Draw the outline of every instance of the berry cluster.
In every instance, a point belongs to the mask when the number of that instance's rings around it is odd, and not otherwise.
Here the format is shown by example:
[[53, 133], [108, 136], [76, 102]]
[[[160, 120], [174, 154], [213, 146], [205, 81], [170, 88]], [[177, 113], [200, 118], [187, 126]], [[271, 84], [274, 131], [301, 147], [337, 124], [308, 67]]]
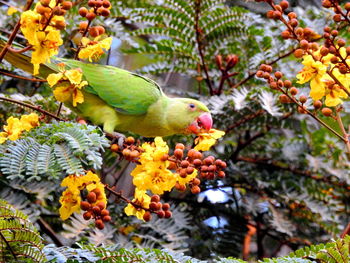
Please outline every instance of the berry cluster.
[[238, 62], [239, 60], [238, 56], [233, 54], [230, 54], [225, 57], [225, 65], [224, 65], [222, 56], [221, 55], [217, 55], [215, 58], [215, 60], [216, 64], [221, 71], [228, 71], [232, 69]]
[[143, 217], [144, 220], [146, 221], [150, 221], [152, 217], [151, 214], [152, 213], [156, 213], [159, 218], [169, 218], [172, 216], [172, 212], [170, 210], [170, 205], [167, 203], [162, 203], [161, 204], [159, 195], [153, 195], [151, 198], [151, 202], [149, 206], [149, 211], [146, 211]]
[[89, 21], [95, 20], [96, 16], [101, 16], [108, 17], [110, 14], [109, 7], [110, 9], [111, 5], [110, 1], [106, 0], [89, 0], [87, 5], [93, 9], [89, 10], [87, 8], [83, 7], [82, 6], [79, 10], [79, 15], [86, 18]]
[[112, 144], [111, 147], [111, 151], [116, 152], [118, 152], [122, 154], [126, 160], [134, 162], [138, 162], [137, 161], [140, 155], [143, 151], [141, 147], [140, 146], [139, 147], [140, 143], [139, 141], [136, 142], [135, 138], [130, 136], [125, 139], [123, 144], [123, 148], [121, 149], [118, 144]]
[[[202, 153], [193, 149], [187, 150], [187, 156], [184, 155], [185, 146], [179, 142], [175, 147], [173, 156], [164, 156], [164, 159], [168, 158], [170, 162], [169, 169], [174, 170], [183, 178], [185, 178], [192, 173], [197, 169], [199, 173], [201, 178], [213, 180], [216, 176], [221, 178], [225, 177], [225, 171], [221, 171], [227, 167], [225, 162], [221, 160], [215, 160], [214, 156], [209, 156], [204, 158]], [[193, 178], [190, 183], [191, 192], [194, 194], [198, 194], [201, 190], [199, 186], [201, 182], [199, 178]], [[176, 187], [180, 192], [186, 190], [186, 186], [177, 184]]]
[[[41, 0], [36, 7], [36, 12], [41, 15], [40, 24], [45, 25], [44, 28], [49, 25], [51, 20], [54, 15], [57, 16], [63, 16], [65, 15], [67, 11], [71, 9], [73, 5], [72, 2], [68, 1], [57, 0], [55, 5], [52, 9], [50, 6], [50, 0]], [[63, 21], [57, 20], [59, 21], [54, 21], [56, 22], [50, 25], [54, 27], [59, 30], [60, 30], [64, 29], [66, 25], [64, 21]]]
[[96, 37], [105, 33], [105, 28], [102, 26], [98, 26], [90, 27], [91, 22], [98, 16], [108, 17], [110, 14], [111, 3], [107, 0], [88, 0], [88, 6], [92, 8], [89, 10], [85, 7], [81, 7], [78, 12], [80, 16], [85, 17], [88, 21], [89, 22], [84, 21], [79, 24], [79, 30], [82, 34], [84, 37], [88, 32], [91, 37]]
[[86, 201], [81, 201], [80, 206], [82, 210], [87, 212], [84, 212], [83, 216], [85, 220], [90, 220], [91, 218], [95, 219], [95, 226], [99, 229], [103, 229], [104, 227], [104, 222], [108, 222], [111, 221], [111, 216], [110, 218], [109, 212], [106, 208], [105, 204], [102, 200], [101, 202], [102, 196], [101, 192], [99, 189], [95, 189], [88, 193], [86, 197]]

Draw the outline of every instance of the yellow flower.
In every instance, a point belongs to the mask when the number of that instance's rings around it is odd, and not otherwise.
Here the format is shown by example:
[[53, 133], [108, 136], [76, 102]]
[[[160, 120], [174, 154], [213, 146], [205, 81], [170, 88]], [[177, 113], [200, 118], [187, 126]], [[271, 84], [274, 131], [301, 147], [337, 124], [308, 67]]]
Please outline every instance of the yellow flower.
[[22, 13], [20, 22], [21, 24], [20, 28], [25, 38], [28, 40], [29, 44], [34, 45], [38, 45], [39, 43], [37, 35], [37, 33], [40, 28], [40, 23], [41, 15], [31, 10], [29, 10]]
[[319, 61], [315, 61], [311, 55], [307, 55], [303, 57], [303, 62], [301, 63], [305, 66], [300, 73], [297, 74], [298, 82], [296, 83], [303, 84], [310, 81], [310, 89], [311, 87], [310, 95], [314, 100], [318, 100], [322, 98], [324, 96], [325, 92], [325, 84], [323, 80], [324, 77], [325, 79], [327, 69], [327, 65], [324, 64]]
[[10, 6], [7, 11], [7, 15], [11, 16], [12, 15], [17, 12], [18, 12], [17, 8], [16, 8], [12, 6]]
[[25, 115], [21, 116], [20, 122], [22, 123], [22, 127], [24, 130], [28, 131], [35, 127], [39, 126], [39, 117], [36, 113], [32, 113], [28, 115]]
[[34, 68], [34, 75], [38, 74], [39, 70], [40, 64], [45, 63], [45, 62], [50, 60], [50, 57], [55, 55], [58, 54], [58, 47], [63, 44], [63, 41], [58, 30], [52, 30], [47, 33], [42, 31], [38, 32], [37, 33], [38, 44], [33, 45], [33, 49], [31, 63], [33, 64]]
[[109, 37], [99, 41], [99, 37], [96, 38], [92, 41], [87, 38], [84, 37], [81, 42], [82, 42], [83, 47], [80, 51], [78, 55], [79, 59], [87, 59], [91, 62], [96, 61], [104, 54], [104, 50], [109, 50], [112, 42], [112, 37]]
[[133, 177], [133, 183], [138, 189], [143, 190], [149, 190], [155, 194], [161, 194], [165, 191], [169, 191], [175, 186], [176, 182], [176, 175], [172, 173], [168, 168], [169, 162], [161, 160], [164, 155], [168, 153], [169, 149], [166, 143], [161, 137], [156, 137], [154, 143], [150, 144], [149, 143], [145, 143], [141, 146], [144, 151], [141, 155], [139, 160], [140, 164], [133, 170], [131, 174]]
[[69, 216], [75, 212], [80, 211], [80, 205], [81, 199], [79, 190], [71, 191], [70, 189], [66, 189], [62, 194], [59, 201], [61, 204], [61, 206], [59, 210], [60, 216], [62, 220], [66, 220]]
[[225, 132], [223, 131], [212, 129], [207, 133], [202, 133], [195, 139], [195, 143], [196, 145], [194, 148], [195, 150], [200, 151], [207, 151], [217, 142], [215, 141], [225, 135]]
[[51, 88], [52, 87], [57, 84], [59, 80], [61, 80], [63, 76], [64, 76], [62, 72], [58, 72], [60, 73], [53, 73], [48, 75], [47, 80], [47, 81]]
[[15, 118], [11, 116], [7, 120], [7, 126], [4, 126], [4, 130], [7, 134], [7, 137], [8, 139], [13, 141], [18, 139], [22, 132], [23, 131], [22, 124], [18, 118]]
[[136, 188], [135, 191], [134, 199], [132, 201], [136, 206], [136, 208], [133, 204], [129, 203], [124, 209], [124, 212], [129, 216], [133, 215], [137, 217], [138, 219], [143, 220], [143, 215], [145, 214], [145, 210], [142, 208], [149, 208], [149, 205], [151, 201], [151, 197], [146, 194], [146, 191], [138, 190], [140, 189]]
[[52, 87], [56, 85], [61, 81], [62, 81], [55, 89], [53, 92], [56, 99], [61, 102], [66, 102], [72, 100], [73, 106], [77, 106], [77, 103], [84, 103], [84, 97], [81, 89], [89, 83], [86, 81], [82, 81], [82, 72], [80, 68], [76, 69], [64, 70], [62, 72], [49, 74], [47, 78], [48, 84]]

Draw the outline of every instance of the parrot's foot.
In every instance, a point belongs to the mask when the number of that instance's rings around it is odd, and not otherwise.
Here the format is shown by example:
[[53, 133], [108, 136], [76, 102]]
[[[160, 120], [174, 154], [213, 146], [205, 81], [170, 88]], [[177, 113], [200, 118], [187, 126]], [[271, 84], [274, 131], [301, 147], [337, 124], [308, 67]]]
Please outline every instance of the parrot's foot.
[[107, 136], [112, 138], [112, 143], [117, 142], [118, 145], [120, 149], [121, 149], [125, 148], [123, 146], [126, 139], [126, 136], [124, 134], [116, 132], [111, 132], [113, 133], [106, 133]]

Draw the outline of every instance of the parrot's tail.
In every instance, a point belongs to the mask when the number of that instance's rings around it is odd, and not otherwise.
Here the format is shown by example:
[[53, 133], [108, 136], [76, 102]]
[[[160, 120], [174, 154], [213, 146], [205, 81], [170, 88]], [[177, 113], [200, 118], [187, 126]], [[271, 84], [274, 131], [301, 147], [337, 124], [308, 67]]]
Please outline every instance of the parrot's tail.
[[[24, 53], [17, 53], [10, 50], [8, 50], [4, 58], [8, 62], [14, 66], [23, 70], [31, 74], [33, 74], [33, 65], [31, 62], [31, 57], [23, 54]], [[51, 67], [47, 64], [41, 64], [40, 66], [39, 75], [36, 77], [42, 78], [46, 78], [49, 74], [58, 72], [56, 71], [58, 70], [54, 68], [56, 67]], [[6, 45], [6, 41], [1, 38], [0, 41], [0, 50], [2, 50]]]

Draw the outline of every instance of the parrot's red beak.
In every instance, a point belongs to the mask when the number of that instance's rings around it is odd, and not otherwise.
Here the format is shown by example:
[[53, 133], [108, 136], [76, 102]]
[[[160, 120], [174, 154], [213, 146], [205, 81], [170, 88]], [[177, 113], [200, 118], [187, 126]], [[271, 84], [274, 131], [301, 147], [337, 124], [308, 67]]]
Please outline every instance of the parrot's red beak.
[[188, 128], [190, 132], [197, 134], [203, 131], [203, 130], [208, 131], [212, 128], [213, 122], [212, 118], [210, 113], [202, 113], [195, 121], [191, 123], [191, 124]]

